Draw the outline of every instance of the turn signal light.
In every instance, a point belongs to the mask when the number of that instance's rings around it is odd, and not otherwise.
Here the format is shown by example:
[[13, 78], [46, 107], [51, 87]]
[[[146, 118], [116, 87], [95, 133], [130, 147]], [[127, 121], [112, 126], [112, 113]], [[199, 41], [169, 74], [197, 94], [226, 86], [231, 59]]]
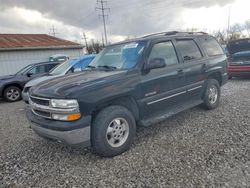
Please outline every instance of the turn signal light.
[[80, 113], [76, 113], [78, 114], [73, 114], [67, 115], [67, 119], [68, 121], [72, 121], [80, 119], [81, 115]]

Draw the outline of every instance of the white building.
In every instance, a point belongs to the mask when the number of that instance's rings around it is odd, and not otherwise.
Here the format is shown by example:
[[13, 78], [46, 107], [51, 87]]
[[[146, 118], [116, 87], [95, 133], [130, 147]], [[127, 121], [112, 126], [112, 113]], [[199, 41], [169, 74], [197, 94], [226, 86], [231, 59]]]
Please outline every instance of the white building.
[[71, 58], [78, 57], [83, 55], [83, 46], [79, 44], [44, 34], [0, 34], [0, 76], [9, 74], [13, 74], [22, 68], [29, 64], [41, 62], [48, 61], [50, 56], [57, 54], [63, 54], [67, 55]]

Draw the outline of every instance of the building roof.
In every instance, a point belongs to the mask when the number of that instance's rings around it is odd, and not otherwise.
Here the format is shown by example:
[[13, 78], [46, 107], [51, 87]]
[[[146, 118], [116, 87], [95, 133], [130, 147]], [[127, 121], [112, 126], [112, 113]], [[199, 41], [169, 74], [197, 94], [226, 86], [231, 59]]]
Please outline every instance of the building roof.
[[72, 48], [83, 48], [83, 46], [77, 43], [76, 43], [58, 38], [45, 34], [0, 34], [0, 50], [17, 50], [38, 49], [43, 49]]

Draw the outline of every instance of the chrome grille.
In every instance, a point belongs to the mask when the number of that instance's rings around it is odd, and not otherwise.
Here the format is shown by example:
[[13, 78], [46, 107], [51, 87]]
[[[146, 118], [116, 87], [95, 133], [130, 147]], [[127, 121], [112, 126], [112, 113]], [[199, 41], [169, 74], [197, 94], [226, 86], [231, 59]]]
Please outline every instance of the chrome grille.
[[36, 110], [32, 109], [33, 113], [37, 115], [45, 118], [49, 118], [50, 119], [51, 118], [51, 114], [49, 112], [39, 111], [41, 110]]
[[61, 108], [55, 108], [50, 106], [50, 99], [37, 97], [35, 96], [30, 96], [29, 98], [29, 102], [32, 112], [36, 115], [44, 118], [51, 119], [52, 119], [52, 114], [70, 114], [74, 113], [79, 112], [79, 111], [78, 107], [74, 108], [65, 109]]
[[42, 98], [38, 97], [30, 96], [30, 100], [34, 103], [45, 106], [49, 106], [49, 103], [50, 99]]

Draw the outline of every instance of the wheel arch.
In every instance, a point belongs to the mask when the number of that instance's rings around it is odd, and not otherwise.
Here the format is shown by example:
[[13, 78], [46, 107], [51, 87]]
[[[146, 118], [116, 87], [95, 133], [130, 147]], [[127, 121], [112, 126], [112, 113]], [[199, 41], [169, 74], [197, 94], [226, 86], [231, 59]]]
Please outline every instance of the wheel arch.
[[221, 87], [222, 83], [222, 76], [220, 71], [216, 71], [216, 72], [209, 73], [208, 75], [208, 79], [214, 79], [218, 81]]
[[10, 83], [6, 84], [3, 88], [2, 92], [2, 96], [3, 96], [6, 89], [7, 88], [11, 86], [13, 86], [18, 87], [21, 91], [22, 89], [22, 88], [21, 84], [17, 83]]
[[122, 106], [126, 108], [131, 112], [134, 117], [136, 121], [139, 120], [139, 109], [137, 104], [134, 98], [130, 96], [122, 96], [124, 97], [119, 97], [109, 100], [99, 103], [94, 109], [92, 113], [92, 115], [94, 118], [96, 114], [103, 109], [109, 106], [115, 105], [120, 106]]

